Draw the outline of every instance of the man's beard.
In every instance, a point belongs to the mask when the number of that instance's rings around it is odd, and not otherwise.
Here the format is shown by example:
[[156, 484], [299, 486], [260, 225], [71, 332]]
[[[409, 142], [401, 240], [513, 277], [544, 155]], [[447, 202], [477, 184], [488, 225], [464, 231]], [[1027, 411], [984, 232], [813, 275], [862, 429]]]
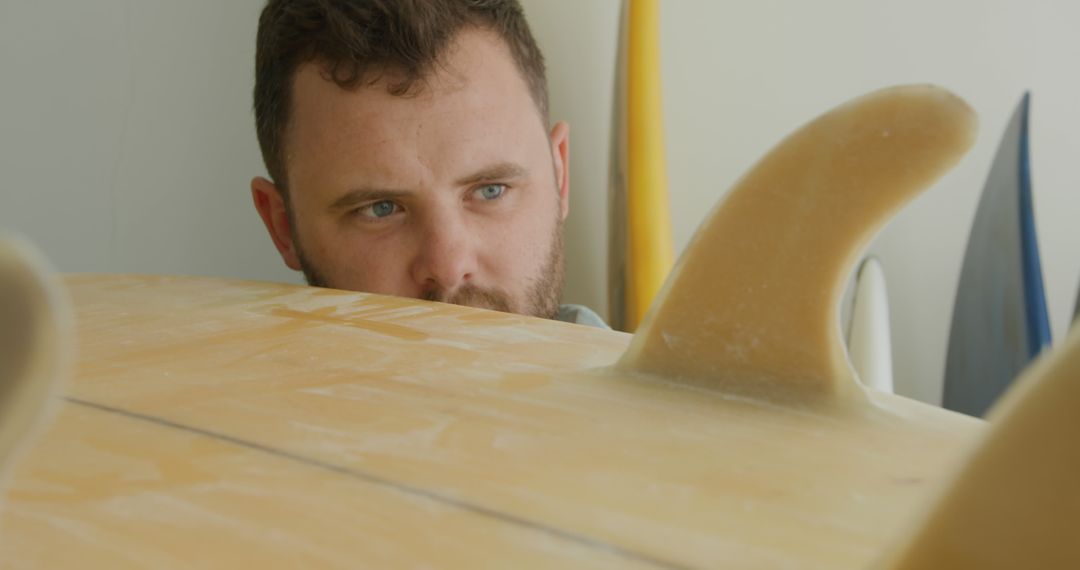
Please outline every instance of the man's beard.
[[[526, 306], [515, 309], [510, 296], [502, 289], [497, 287], [483, 288], [467, 282], [449, 295], [444, 291], [429, 291], [421, 297], [426, 300], [434, 301], [506, 312], [514, 312], [543, 318], [554, 319], [557, 315], [562, 293], [564, 276], [563, 241], [563, 221], [559, 217], [556, 222], [552, 244], [544, 265], [538, 276], [532, 279], [525, 300]], [[307, 282], [311, 286], [332, 288], [334, 287], [304, 254], [298, 237], [294, 230], [292, 239], [301, 268]], [[291, 227], [296, 227], [294, 222]]]

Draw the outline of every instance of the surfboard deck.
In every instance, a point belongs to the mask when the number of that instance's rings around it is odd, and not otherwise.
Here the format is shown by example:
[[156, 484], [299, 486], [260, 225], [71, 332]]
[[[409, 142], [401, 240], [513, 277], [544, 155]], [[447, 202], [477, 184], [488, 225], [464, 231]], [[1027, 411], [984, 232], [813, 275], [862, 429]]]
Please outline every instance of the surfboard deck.
[[625, 334], [462, 307], [304, 287], [198, 278], [87, 275], [68, 278], [78, 320], [80, 361], [56, 422], [14, 470], [3, 510], [0, 558], [42, 567], [177, 567], [198, 564], [321, 565], [330, 567], [492, 564], [688, 568], [716, 567], [734, 559], [746, 567], [861, 567], [871, 560], [953, 459], [981, 429], [981, 422], [894, 396], [879, 394], [874, 408], [848, 414], [792, 410], [643, 377], [630, 379], [610, 368], [630, 339]]

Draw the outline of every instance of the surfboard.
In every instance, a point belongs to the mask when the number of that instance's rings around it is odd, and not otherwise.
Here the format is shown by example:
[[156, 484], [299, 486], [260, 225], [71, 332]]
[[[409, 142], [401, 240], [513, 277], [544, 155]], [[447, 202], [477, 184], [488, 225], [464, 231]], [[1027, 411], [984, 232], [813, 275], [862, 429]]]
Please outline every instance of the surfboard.
[[867, 257], [860, 265], [857, 275], [848, 341], [848, 354], [857, 375], [863, 383], [883, 392], [894, 393], [888, 297], [884, 273], [880, 262], [874, 257]]
[[1074, 327], [1077, 323], [1080, 323], [1080, 288], [1078, 288], [1077, 298], [1074, 306], [1073, 317], [1073, 323]]
[[994, 159], [971, 230], [958, 285], [950, 332], [945, 374], [943, 404], [946, 408], [981, 417], [1028, 363], [1051, 343], [1051, 339], [1032, 206], [1029, 128], [1030, 94], [1025, 94], [1012, 116]]
[[[974, 137], [974, 116], [963, 102], [940, 89], [918, 86], [879, 91], [841, 106], [794, 132], [747, 174], [701, 228], [636, 335], [424, 301], [306, 287], [208, 278], [123, 275], [77, 275], [66, 278], [76, 314], [79, 356], [72, 380], [57, 398], [57, 417], [13, 467], [0, 513], [0, 559], [17, 567], [366, 567], [865, 568], [907, 544], [903, 539], [987, 430], [983, 421], [859, 386], [845, 355], [836, 311], [850, 270], [871, 236], [891, 214], [959, 160]], [[1076, 349], [1046, 363], [1047, 375], [1076, 373]], [[715, 248], [735, 234], [744, 247]]]
[[660, 43], [659, 30], [660, 0], [624, 0], [622, 7], [613, 106], [609, 184], [608, 300], [610, 324], [616, 329], [632, 332], [637, 328], [668, 275], [674, 259], [669, 208], [661, 97]]

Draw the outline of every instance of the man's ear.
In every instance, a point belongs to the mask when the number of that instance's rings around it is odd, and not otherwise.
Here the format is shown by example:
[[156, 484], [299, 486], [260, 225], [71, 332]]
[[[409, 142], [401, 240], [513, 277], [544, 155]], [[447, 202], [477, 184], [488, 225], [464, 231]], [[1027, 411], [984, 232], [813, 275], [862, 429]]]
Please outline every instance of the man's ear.
[[301, 267], [293, 240], [289, 217], [284, 198], [281, 193], [270, 180], [260, 177], [255, 177], [251, 183], [252, 196], [255, 206], [284, 262], [289, 268], [299, 271]]
[[569, 125], [565, 122], [560, 121], [555, 124], [550, 134], [551, 153], [553, 158], [555, 174], [555, 178], [559, 196], [561, 217], [564, 221], [568, 215], [569, 207]]

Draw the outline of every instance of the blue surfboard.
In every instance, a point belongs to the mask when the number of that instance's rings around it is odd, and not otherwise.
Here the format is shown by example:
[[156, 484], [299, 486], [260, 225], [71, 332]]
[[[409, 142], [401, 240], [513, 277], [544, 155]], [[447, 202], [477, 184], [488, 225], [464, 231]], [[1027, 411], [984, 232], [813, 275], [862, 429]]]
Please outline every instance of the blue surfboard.
[[1074, 309], [1072, 322], [1072, 326], [1077, 326], [1080, 322], [1080, 288], [1078, 288], [1077, 298]]
[[1029, 121], [1030, 94], [1025, 94], [1013, 115], [998, 149], [984, 188], [969, 238], [956, 296], [949, 341], [944, 386], [944, 408], [981, 417], [1030, 361], [1052, 343], [1033, 214], [1030, 160]]

